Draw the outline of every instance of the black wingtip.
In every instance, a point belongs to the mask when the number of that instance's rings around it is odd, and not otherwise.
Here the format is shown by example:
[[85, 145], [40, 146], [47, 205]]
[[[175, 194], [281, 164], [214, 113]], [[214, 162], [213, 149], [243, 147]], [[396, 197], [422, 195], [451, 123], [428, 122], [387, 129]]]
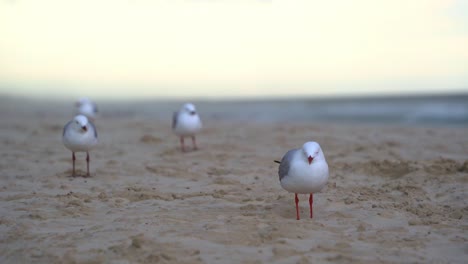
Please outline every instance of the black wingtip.
[[280, 164], [281, 162], [277, 160], [274, 160], [274, 162]]

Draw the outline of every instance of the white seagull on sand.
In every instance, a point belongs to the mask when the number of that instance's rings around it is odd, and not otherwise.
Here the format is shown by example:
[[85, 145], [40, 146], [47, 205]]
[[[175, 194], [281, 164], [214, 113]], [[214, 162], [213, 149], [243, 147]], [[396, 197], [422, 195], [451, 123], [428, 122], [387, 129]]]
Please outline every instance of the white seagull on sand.
[[62, 140], [65, 147], [72, 151], [73, 171], [72, 176], [75, 176], [75, 152], [86, 152], [87, 170], [86, 176], [90, 176], [89, 169], [89, 152], [97, 143], [97, 137], [98, 139], [97, 131], [94, 125], [90, 122], [86, 116], [82, 115], [77, 115], [70, 121], [64, 126], [63, 132], [63, 136]]
[[299, 149], [293, 149], [287, 152], [282, 159], [281, 162], [275, 161], [280, 164], [278, 173], [281, 186], [286, 190], [292, 193], [295, 193], [296, 210], [297, 220], [300, 220], [298, 203], [299, 201], [298, 194], [310, 194], [309, 200], [310, 210], [310, 217], [313, 218], [313, 193], [319, 192], [327, 183], [329, 175], [328, 165], [324, 155], [319, 144], [315, 142], [307, 142]]
[[89, 119], [94, 121], [97, 115], [98, 111], [97, 105], [88, 98], [84, 97], [82, 98], [80, 98], [76, 103], [77, 110], [77, 114], [80, 114], [85, 116]]
[[190, 136], [192, 139], [193, 149], [197, 149], [195, 134], [199, 132], [202, 128], [202, 124], [199, 116], [194, 105], [190, 103], [185, 103], [178, 112], [174, 112], [173, 117], [172, 128], [175, 134], [180, 137], [180, 142], [182, 151], [185, 151], [184, 138]]

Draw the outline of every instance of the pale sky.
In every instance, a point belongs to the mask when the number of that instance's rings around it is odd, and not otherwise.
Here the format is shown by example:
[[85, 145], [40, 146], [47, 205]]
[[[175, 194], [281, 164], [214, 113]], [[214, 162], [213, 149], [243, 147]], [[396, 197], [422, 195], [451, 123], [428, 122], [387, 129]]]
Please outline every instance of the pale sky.
[[256, 0], [246, 1], [188, 0], [184, 1], [118, 0], [84, 0], [76, 1], [54, 0], [0, 0], [0, 94], [106, 97], [114, 98], [159, 96], [170, 97], [225, 97], [372, 94], [414, 92], [468, 91], [468, 0], [380, 0], [278, 1]]

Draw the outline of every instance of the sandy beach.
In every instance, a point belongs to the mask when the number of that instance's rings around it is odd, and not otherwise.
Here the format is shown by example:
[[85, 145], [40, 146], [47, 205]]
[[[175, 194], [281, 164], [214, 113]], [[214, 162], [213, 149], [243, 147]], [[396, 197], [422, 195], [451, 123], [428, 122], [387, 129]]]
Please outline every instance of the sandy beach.
[[[22, 106], [9, 104], [2, 107], [0, 130], [0, 263], [467, 263], [468, 252], [468, 128], [388, 125], [287, 122], [232, 122], [211, 118], [204, 118], [204, 130], [197, 138], [200, 150], [183, 153], [179, 150], [178, 138], [171, 133], [170, 115], [167, 120], [136, 115], [122, 116], [103, 115], [96, 122], [100, 143], [91, 153], [91, 178], [71, 177], [71, 152], [61, 144], [62, 127], [73, 116], [63, 111], [36, 112], [36, 105]], [[282, 157], [287, 150], [298, 147], [310, 139], [320, 143], [330, 166], [330, 179], [326, 189], [315, 195], [314, 219], [307, 218], [308, 209], [307, 196], [299, 196], [302, 220], [295, 220], [294, 196], [280, 187], [275, 160]], [[84, 174], [86, 169], [85, 155], [79, 152], [76, 165], [79, 174]]]

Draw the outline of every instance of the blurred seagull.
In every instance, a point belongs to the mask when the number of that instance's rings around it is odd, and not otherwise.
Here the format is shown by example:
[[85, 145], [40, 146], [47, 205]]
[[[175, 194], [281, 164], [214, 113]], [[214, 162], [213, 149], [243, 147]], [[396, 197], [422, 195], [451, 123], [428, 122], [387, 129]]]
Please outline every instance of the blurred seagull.
[[202, 124], [199, 116], [194, 105], [190, 103], [185, 103], [178, 112], [174, 112], [173, 117], [172, 128], [175, 134], [180, 137], [181, 150], [185, 152], [184, 138], [189, 136], [192, 138], [193, 148], [195, 151], [197, 148], [195, 134], [199, 132], [202, 128]]
[[87, 117], [83, 115], [77, 115], [70, 121], [64, 126], [63, 132], [63, 136], [62, 140], [65, 147], [72, 151], [73, 171], [72, 176], [75, 176], [75, 152], [86, 152], [87, 170], [86, 176], [89, 177], [90, 176], [89, 169], [89, 152], [97, 143], [97, 137], [98, 139], [97, 131], [93, 123], [89, 122]]
[[97, 116], [98, 110], [97, 105], [88, 98], [84, 97], [82, 98], [80, 98], [76, 103], [77, 110], [77, 114], [80, 114], [85, 116], [89, 119], [93, 121], [94, 121]]

